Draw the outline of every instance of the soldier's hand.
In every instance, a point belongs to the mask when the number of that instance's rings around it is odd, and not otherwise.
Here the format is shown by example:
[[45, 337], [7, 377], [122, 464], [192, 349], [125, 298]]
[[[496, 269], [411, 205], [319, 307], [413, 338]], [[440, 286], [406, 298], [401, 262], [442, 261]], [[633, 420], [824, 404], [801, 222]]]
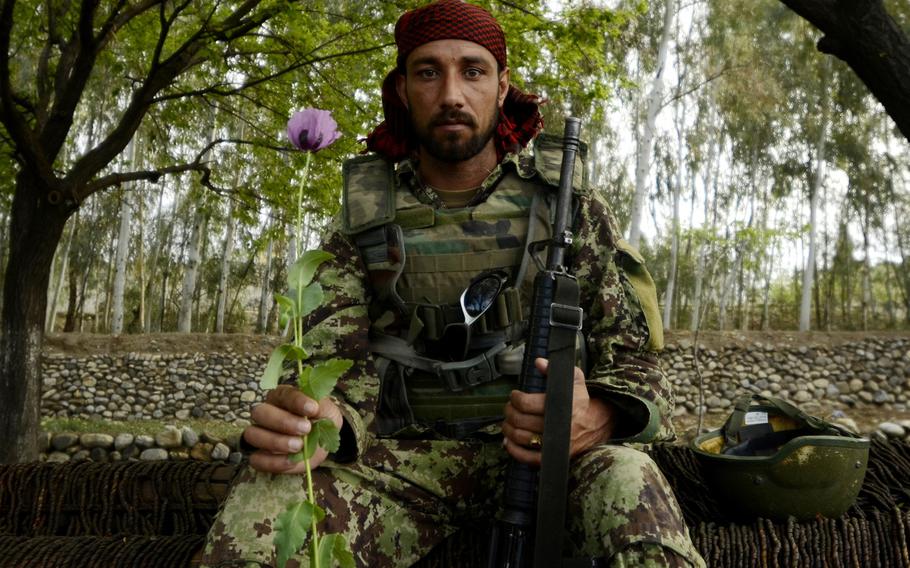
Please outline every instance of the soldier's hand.
[[[251, 466], [260, 471], [272, 473], [300, 473], [306, 470], [306, 462], [293, 463], [288, 460], [288, 456], [297, 452], [302, 448], [302, 435], [309, 433], [312, 420], [323, 418], [331, 419], [340, 430], [343, 420], [342, 415], [336, 404], [328, 398], [318, 402], [309, 398], [297, 389], [288, 385], [280, 385], [268, 393], [264, 402], [254, 407], [251, 413], [253, 424], [245, 429], [243, 433], [244, 440], [259, 450], [251, 454], [249, 460]], [[316, 467], [326, 459], [328, 453], [322, 448], [318, 448], [314, 455], [309, 459], [311, 467]]]
[[[502, 425], [505, 448], [514, 459], [530, 465], [541, 465], [541, 448], [534, 447], [543, 437], [545, 393], [525, 393], [517, 390], [511, 392], [510, 399], [505, 408], [505, 419]], [[613, 408], [607, 401], [590, 398], [585, 382], [584, 372], [575, 366], [574, 381], [571, 436], [570, 441], [570, 458], [575, 456], [598, 444], [605, 443], [610, 439], [613, 429]], [[548, 359], [536, 358], [535, 365], [541, 373], [546, 374], [548, 367]]]

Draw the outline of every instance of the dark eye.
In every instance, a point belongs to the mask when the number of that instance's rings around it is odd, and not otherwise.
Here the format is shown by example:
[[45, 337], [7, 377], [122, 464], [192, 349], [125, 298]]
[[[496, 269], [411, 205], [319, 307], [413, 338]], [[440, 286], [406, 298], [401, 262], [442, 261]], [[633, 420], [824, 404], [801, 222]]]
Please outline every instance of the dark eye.
[[469, 79], [475, 79], [479, 78], [482, 74], [482, 71], [478, 69], [474, 68], [470, 68], [465, 71], [465, 76]]
[[438, 73], [435, 69], [427, 68], [425, 69], [421, 69], [416, 72], [417, 76], [424, 79], [431, 79], [437, 77]]

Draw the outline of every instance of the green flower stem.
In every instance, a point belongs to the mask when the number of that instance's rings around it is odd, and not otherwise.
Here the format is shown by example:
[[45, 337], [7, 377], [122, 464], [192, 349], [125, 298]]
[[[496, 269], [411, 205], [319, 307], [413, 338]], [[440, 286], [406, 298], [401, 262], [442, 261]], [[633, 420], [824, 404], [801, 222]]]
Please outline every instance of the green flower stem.
[[[296, 233], [297, 237], [296, 256], [298, 258], [303, 254], [304, 246], [301, 241], [303, 233], [302, 230], [302, 206], [304, 183], [300, 183], [298, 186], [297, 207], [297, 220]], [[308, 180], [309, 171], [312, 157], [312, 152], [305, 152], [306, 157], [303, 175], [303, 180]]]
[[[297, 225], [296, 229], [297, 239], [297, 246], [296, 255], [299, 259], [303, 252], [304, 245], [302, 241], [302, 204], [304, 183], [301, 183], [298, 188], [297, 211]], [[318, 542], [319, 540], [316, 515], [313, 515], [311, 524], [312, 528], [312, 551], [314, 567], [319, 568]], [[316, 501], [313, 483], [310, 459], [305, 459], [308, 501], [315, 505]], [[294, 323], [294, 344], [302, 349], [303, 327], [303, 317], [296, 317]], [[303, 179], [307, 181], [313, 152], [306, 152], [306, 158]], [[302, 305], [303, 288], [298, 286], [296, 291], [297, 297], [297, 307]], [[297, 360], [298, 377], [302, 377], [303, 369], [303, 361]], [[302, 437], [304, 448], [308, 447], [308, 434]]]
[[[319, 568], [319, 556], [318, 552], [319, 548], [316, 514], [312, 515], [312, 551], [315, 568]], [[312, 478], [311, 468], [309, 459], [305, 460], [306, 466], [307, 489], [309, 501], [315, 505], [316, 502]], [[306, 446], [308, 434], [304, 436], [304, 445]]]

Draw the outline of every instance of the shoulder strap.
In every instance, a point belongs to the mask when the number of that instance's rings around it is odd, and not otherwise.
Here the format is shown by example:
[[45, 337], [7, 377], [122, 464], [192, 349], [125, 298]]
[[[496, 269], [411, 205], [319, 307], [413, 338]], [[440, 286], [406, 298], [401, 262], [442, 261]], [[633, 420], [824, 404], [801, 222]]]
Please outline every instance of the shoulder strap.
[[[539, 135], [533, 142], [534, 162], [534, 168], [546, 183], [554, 187], [558, 187], [560, 175], [563, 150], [562, 137], [544, 133]], [[587, 173], [585, 165], [587, 153], [587, 144], [581, 141], [576, 156], [576, 163], [573, 176], [573, 188], [576, 193], [582, 193], [587, 191], [588, 187]]]
[[342, 222], [342, 233], [349, 235], [392, 222], [395, 218], [395, 202], [394, 165], [377, 155], [365, 155], [346, 160], [343, 166]]

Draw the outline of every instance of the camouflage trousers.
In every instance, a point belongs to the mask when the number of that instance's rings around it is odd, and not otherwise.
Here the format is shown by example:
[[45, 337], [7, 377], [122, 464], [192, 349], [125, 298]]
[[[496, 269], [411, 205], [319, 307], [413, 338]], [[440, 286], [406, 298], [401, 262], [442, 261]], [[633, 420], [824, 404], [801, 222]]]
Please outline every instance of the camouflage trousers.
[[[322, 533], [345, 533], [359, 567], [409, 567], [462, 526], [487, 526], [497, 508], [508, 456], [499, 443], [475, 441], [403, 440], [379, 439], [355, 463], [326, 462], [313, 472], [318, 502], [328, 513], [320, 526]], [[608, 445], [595, 448], [573, 460], [570, 478], [566, 554], [576, 557], [606, 558], [608, 567], [648, 566], [701, 567], [705, 564], [693, 546], [673, 492], [653, 461], [646, 454], [627, 447]], [[277, 565], [272, 530], [276, 518], [291, 502], [305, 499], [305, 476], [264, 474], [248, 469], [241, 473], [208, 535], [202, 564], [209, 566]], [[308, 566], [305, 550], [287, 564]]]

